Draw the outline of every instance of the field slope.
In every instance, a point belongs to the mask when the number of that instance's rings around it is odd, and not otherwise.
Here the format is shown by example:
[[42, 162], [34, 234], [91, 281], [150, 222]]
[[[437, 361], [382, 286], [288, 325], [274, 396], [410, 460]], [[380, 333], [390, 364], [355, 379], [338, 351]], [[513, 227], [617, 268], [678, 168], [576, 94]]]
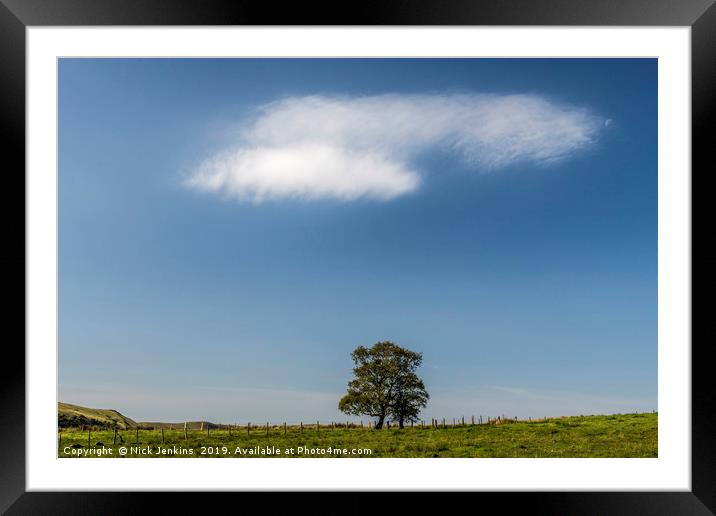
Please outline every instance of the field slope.
[[137, 423], [131, 419], [112, 409], [94, 409], [66, 403], [58, 403], [58, 424], [60, 428], [77, 427], [86, 425], [107, 428], [112, 428], [127, 429], [136, 427]]

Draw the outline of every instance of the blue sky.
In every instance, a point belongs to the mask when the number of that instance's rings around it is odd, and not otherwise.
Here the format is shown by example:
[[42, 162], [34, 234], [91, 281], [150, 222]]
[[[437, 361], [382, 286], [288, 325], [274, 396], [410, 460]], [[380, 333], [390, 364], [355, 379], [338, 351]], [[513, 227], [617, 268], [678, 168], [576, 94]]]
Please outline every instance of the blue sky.
[[626, 412], [657, 409], [657, 62], [652, 59], [272, 59], [236, 60], [62, 59], [59, 65], [59, 400], [119, 411], [138, 420], [212, 420], [217, 422], [343, 420], [336, 406], [351, 376], [350, 350], [387, 339], [425, 354], [421, 375], [432, 397], [422, 416], [450, 418], [473, 414], [531, 416]]

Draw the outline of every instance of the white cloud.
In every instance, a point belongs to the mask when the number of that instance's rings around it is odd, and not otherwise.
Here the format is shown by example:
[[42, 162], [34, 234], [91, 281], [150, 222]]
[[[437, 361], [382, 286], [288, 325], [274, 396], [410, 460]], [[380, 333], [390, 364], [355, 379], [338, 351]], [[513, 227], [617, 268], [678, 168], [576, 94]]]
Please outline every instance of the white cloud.
[[415, 167], [416, 160], [423, 152], [442, 148], [453, 152], [468, 165], [480, 171], [492, 171], [519, 162], [549, 163], [566, 158], [594, 142], [599, 131], [606, 127], [605, 120], [584, 109], [561, 105], [536, 95], [506, 95], [455, 94], [451, 95], [390, 95], [355, 97], [310, 96], [289, 98], [263, 106], [256, 120], [244, 130], [236, 146], [204, 161], [185, 182], [188, 187], [219, 193], [240, 199], [258, 202], [268, 199], [285, 198], [353, 200], [359, 198], [390, 199], [416, 190], [420, 183], [420, 171]]
[[190, 186], [211, 191], [221, 191], [235, 197], [260, 202], [266, 199], [294, 197], [309, 199], [326, 198], [350, 200], [363, 196], [381, 199], [387, 199], [415, 190], [419, 183], [419, 176], [400, 163], [370, 150], [357, 151], [348, 147], [333, 146], [322, 142], [307, 141], [284, 146], [238, 148], [224, 153], [203, 163], [199, 169], [186, 183]]

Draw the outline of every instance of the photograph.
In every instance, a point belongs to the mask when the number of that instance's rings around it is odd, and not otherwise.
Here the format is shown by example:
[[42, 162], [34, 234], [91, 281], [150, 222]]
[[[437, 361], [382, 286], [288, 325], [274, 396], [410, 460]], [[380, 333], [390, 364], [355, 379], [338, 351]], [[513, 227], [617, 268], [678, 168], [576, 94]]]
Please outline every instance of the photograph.
[[531, 6], [462, 4], [451, 10], [370, 4], [344, 18], [249, 13], [232, 3], [224, 12], [195, 5], [122, 7], [118, 4], [0, 0], [0, 90], [12, 170], [23, 170], [25, 201], [25, 336], [23, 346], [9, 346], [4, 387], [3, 453], [0, 512], [9, 514], [129, 514], [153, 497], [169, 510], [192, 511], [219, 497], [240, 505], [281, 494], [316, 514], [387, 509], [384, 494], [402, 493], [401, 510], [424, 512], [423, 493], [459, 497], [477, 509], [494, 500], [538, 514], [712, 514], [715, 506], [709, 361], [692, 325], [692, 209], [693, 171], [706, 168], [713, 114], [714, 0], [689, 0], [678, 5], [635, 0], [611, 7], [590, 1], [562, 7], [549, 0]]
[[659, 153], [659, 59], [652, 57], [228, 57], [57, 57], [57, 458], [244, 458], [476, 458], [659, 458]]

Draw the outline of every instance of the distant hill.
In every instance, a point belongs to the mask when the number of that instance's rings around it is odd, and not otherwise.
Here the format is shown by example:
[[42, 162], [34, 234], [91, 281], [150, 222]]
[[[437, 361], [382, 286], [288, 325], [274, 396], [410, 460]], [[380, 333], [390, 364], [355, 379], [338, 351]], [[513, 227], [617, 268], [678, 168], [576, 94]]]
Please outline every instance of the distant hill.
[[111, 428], [116, 427], [120, 429], [134, 428], [138, 426], [136, 422], [115, 410], [109, 409], [97, 409], [84, 407], [65, 403], [58, 403], [58, 424], [60, 428], [84, 426], [97, 426]]
[[[63, 403], [58, 403], [58, 427], [63, 428], [89, 426], [108, 428], [128, 429], [133, 428], [163, 428], [184, 429], [184, 422], [173, 423], [157, 422], [137, 422], [112, 409], [98, 409]], [[204, 421], [191, 421], [187, 423], [187, 430], [196, 430], [209, 428], [214, 429], [223, 428], [227, 426]]]

